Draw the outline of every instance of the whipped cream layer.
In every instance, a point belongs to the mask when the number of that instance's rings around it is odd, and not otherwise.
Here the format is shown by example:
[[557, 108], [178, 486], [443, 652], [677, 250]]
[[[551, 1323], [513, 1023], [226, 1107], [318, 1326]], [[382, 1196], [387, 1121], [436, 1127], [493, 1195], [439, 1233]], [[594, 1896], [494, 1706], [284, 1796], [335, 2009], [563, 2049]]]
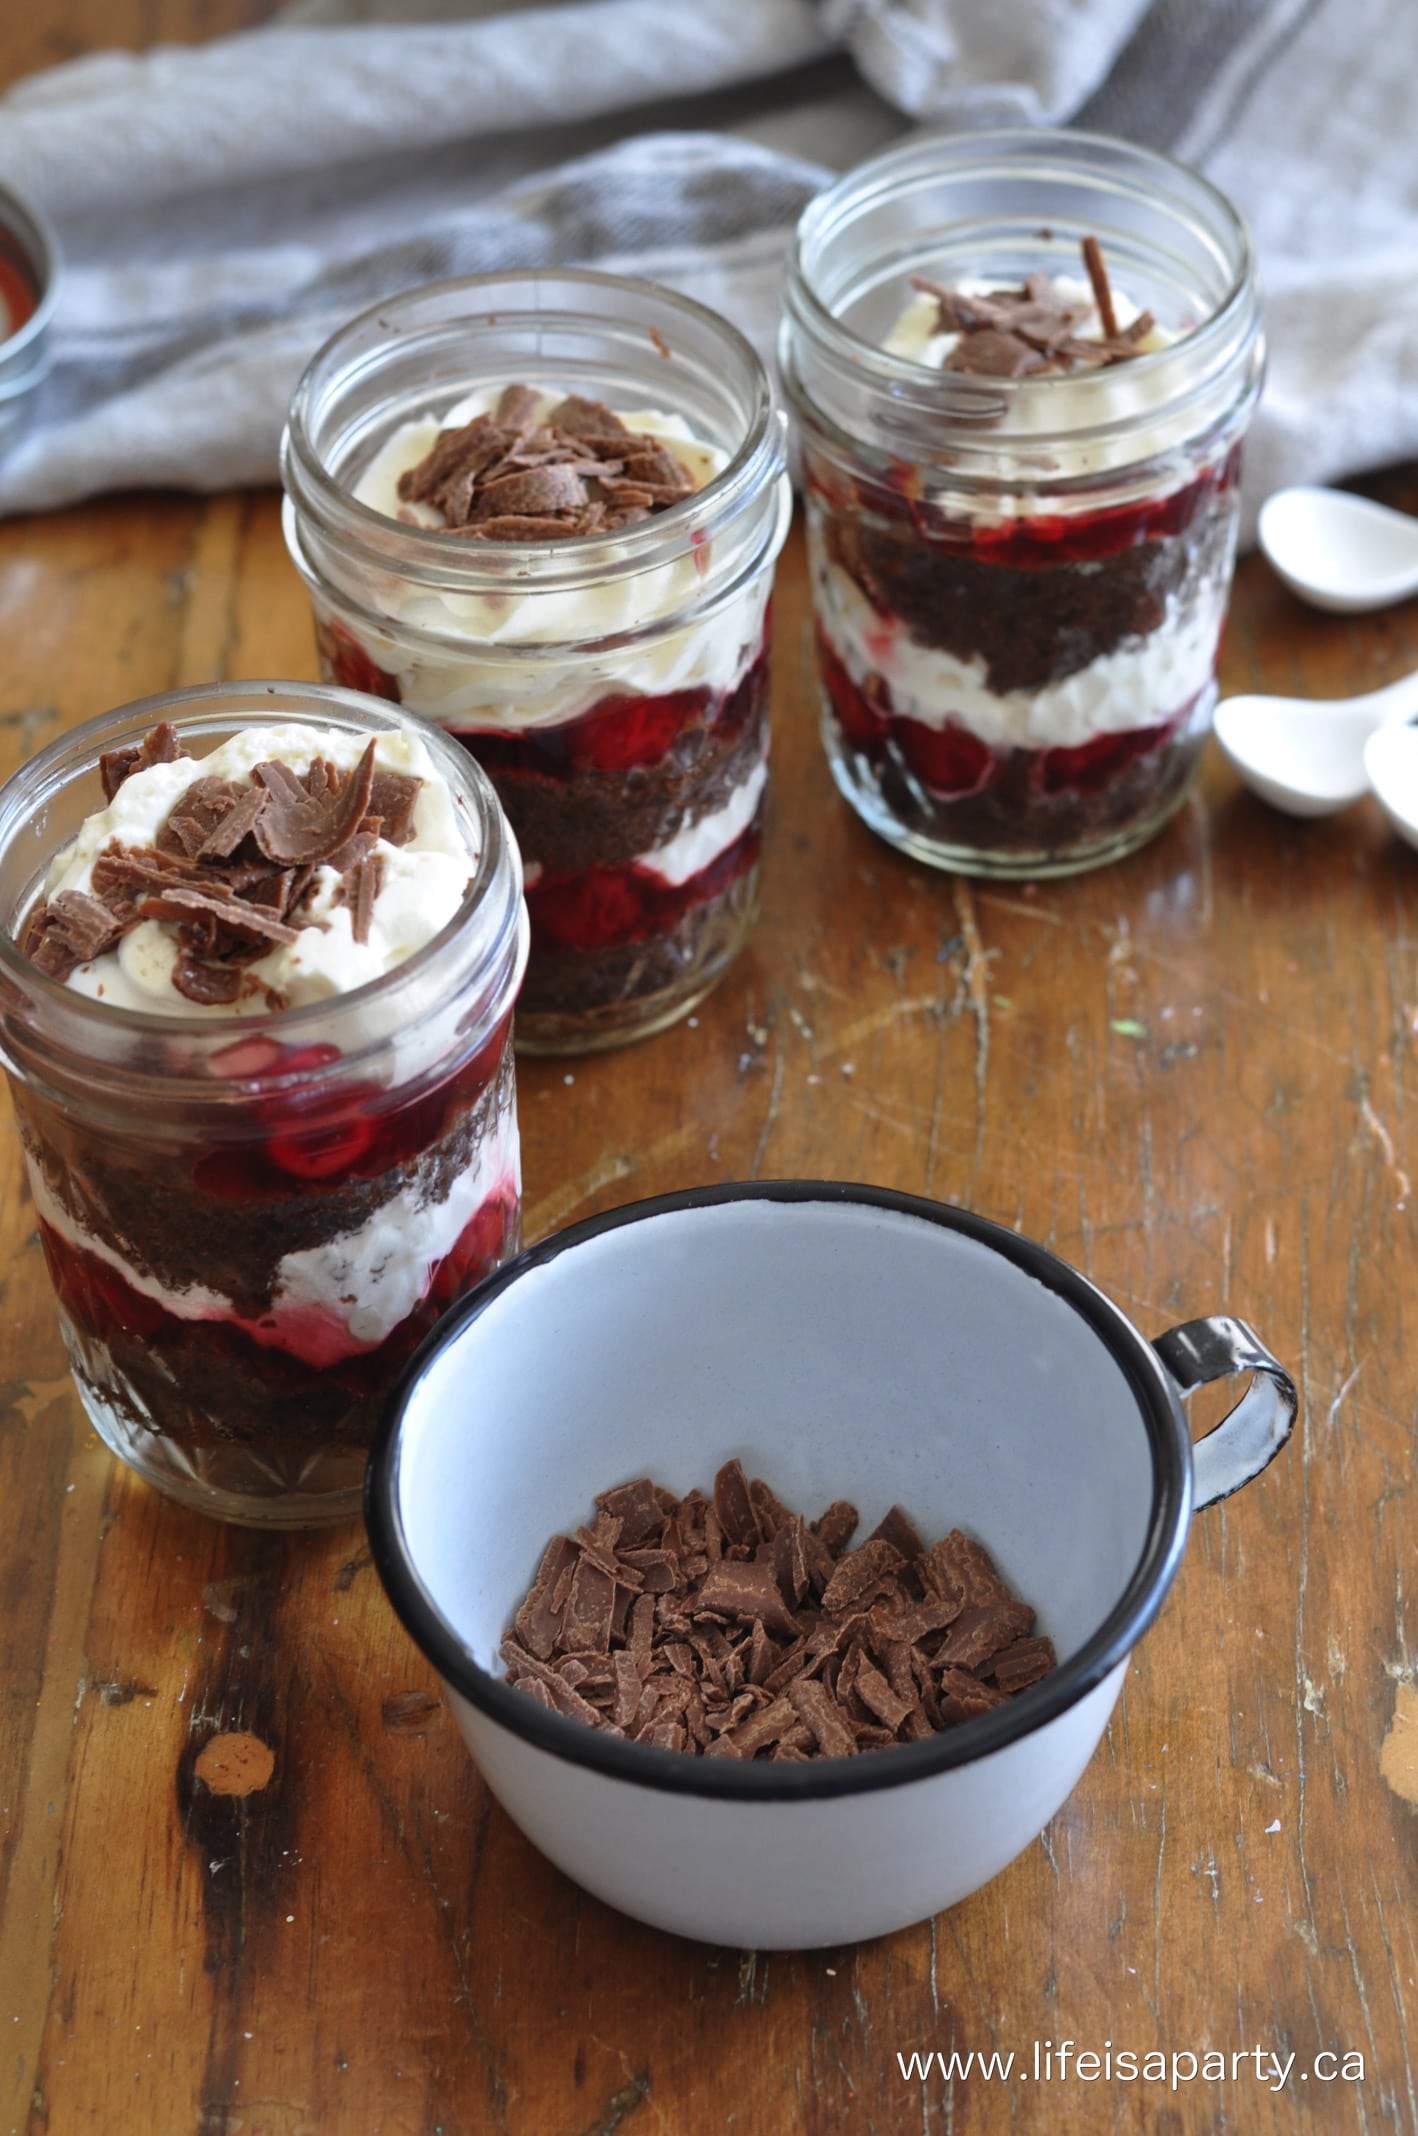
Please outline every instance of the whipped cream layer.
[[520, 1195], [520, 1163], [515, 1111], [507, 1106], [443, 1201], [429, 1202], [418, 1180], [406, 1185], [356, 1229], [280, 1259], [270, 1311], [256, 1320], [244, 1317], [223, 1294], [197, 1283], [174, 1291], [133, 1264], [108, 1241], [83, 1227], [55, 1197], [38, 1165], [30, 1159], [28, 1170], [37, 1215], [68, 1244], [105, 1262], [135, 1291], [184, 1321], [218, 1321], [237, 1326], [261, 1346], [282, 1349], [322, 1369], [378, 1347], [426, 1297], [437, 1269], [483, 1205], [499, 1193], [512, 1202]]
[[[329, 865], [317, 867], [310, 897], [299, 912], [297, 941], [278, 945], [243, 970], [257, 987], [272, 989], [292, 1009], [343, 994], [391, 971], [434, 937], [459, 909], [477, 864], [473, 828], [419, 736], [404, 728], [375, 736], [377, 766], [420, 781], [409, 840], [398, 847], [380, 838], [376, 847], [383, 868], [365, 942], [355, 940], [351, 906], [337, 900], [343, 878]], [[252, 726], [203, 757], [182, 757], [130, 773], [107, 806], [87, 817], [75, 839], [53, 860], [41, 894], [91, 890], [94, 861], [114, 844], [127, 850], [150, 848], [174, 806], [197, 780], [214, 776], [245, 783], [260, 762], [280, 762], [300, 777], [318, 757], [349, 773], [362, 757], [370, 736], [294, 724]], [[177, 990], [172, 977], [180, 946], [175, 924], [153, 918], [132, 929], [115, 949], [77, 968], [66, 982], [72, 989], [126, 1010], [186, 1017], [249, 1015], [265, 998], [248, 992], [229, 1003], [198, 1004]]]
[[[679, 888], [709, 867], [742, 837], [756, 818], [768, 782], [769, 761], [767, 751], [720, 807], [691, 821], [661, 846], [617, 865], [655, 877], [668, 887]], [[544, 877], [545, 871], [538, 863], [526, 863], [524, 874], [525, 889], [534, 890]]]
[[[1004, 458], [1038, 477], [1083, 476], [1147, 460], [1183, 441], [1188, 429], [1164, 418], [1164, 404], [1175, 395], [1177, 385], [1130, 360], [1099, 369], [1009, 381], [1007, 426], [1012, 436]], [[924, 290], [911, 295], [881, 346], [888, 353], [935, 370], [943, 370], [962, 336], [941, 329], [939, 300]], [[1076, 339], [1099, 340], [1105, 330], [1090, 283], [1082, 277], [1057, 276], [1050, 279], [1055, 296], [1077, 314]], [[1053, 434], [1123, 422], [1137, 424], [1153, 412], [1158, 418], [1122, 438], [1069, 441]], [[1181, 337], [1157, 324], [1137, 344], [1142, 356], [1171, 347]], [[1140, 307], [1123, 291], [1114, 288], [1112, 297], [1117, 326], [1126, 330], [1140, 315]], [[987, 278], [966, 275], [951, 285], [963, 296], [986, 296], [1001, 285]], [[988, 516], [1011, 516], [1028, 505], [1008, 498], [993, 500]], [[1049, 446], [1032, 453], [1018, 433], [1050, 434]], [[961, 383], [989, 389], [1001, 381], [966, 375]]]
[[901, 624], [879, 615], [846, 572], [826, 558], [820, 539], [811, 542], [817, 620], [853, 681], [859, 685], [878, 675], [888, 686], [893, 713], [939, 731], [951, 724], [965, 728], [991, 749], [1078, 747], [1100, 734], [1123, 732], [1162, 723], [1180, 711], [1211, 679], [1226, 606], [1226, 584], [1219, 578], [1168, 602], [1162, 622], [1148, 635], [1127, 642], [1041, 689], [996, 693], [988, 687], [983, 659], [966, 660], [914, 640]]
[[[397, 680], [401, 702], [439, 724], [462, 731], [516, 731], [568, 722], [610, 694], [660, 695], [706, 687], [717, 692], [733, 688], [758, 652], [771, 579], [769, 571], [708, 622], [665, 633], [641, 645], [606, 648], [599, 641], [652, 628], [703, 597], [702, 553], [628, 575], [615, 575], [615, 546], [611, 540], [607, 575], [592, 585], [565, 590], [465, 594], [419, 586], [386, 573], [373, 582], [366, 602], [390, 618], [387, 632], [341, 619], [374, 663]], [[440, 418], [432, 414], [404, 423], [390, 435], [352, 489], [355, 500], [386, 517], [436, 529], [443, 522], [436, 509], [399, 498], [399, 478], [424, 460], [443, 429], [456, 428], [495, 408], [501, 386], [471, 393]], [[655, 409], [619, 408], [614, 411], [627, 428], [661, 441], [701, 489], [726, 467], [727, 455], [695, 435], [683, 417]], [[578, 656], [514, 657], [538, 646], [598, 648]], [[401, 630], [463, 641], [454, 651], [401, 635]], [[539, 388], [541, 420], [565, 395]]]
[[751, 826], [761, 803], [768, 779], [768, 762], [766, 754], [720, 808], [688, 825], [662, 846], [642, 856], [633, 863], [637, 870], [653, 875], [672, 888], [683, 886], [725, 854]]

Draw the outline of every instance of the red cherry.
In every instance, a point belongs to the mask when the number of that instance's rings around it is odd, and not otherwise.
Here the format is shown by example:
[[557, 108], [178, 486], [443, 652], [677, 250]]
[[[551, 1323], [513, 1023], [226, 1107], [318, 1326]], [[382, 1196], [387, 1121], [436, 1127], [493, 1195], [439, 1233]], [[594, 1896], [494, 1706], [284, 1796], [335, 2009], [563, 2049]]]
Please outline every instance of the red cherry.
[[150, 1338], [161, 1329], [167, 1317], [160, 1304], [130, 1287], [118, 1273], [94, 1255], [70, 1244], [41, 1219], [41, 1239], [55, 1289], [62, 1304], [83, 1330], [105, 1339], [115, 1331]]
[[567, 753], [575, 767], [612, 772], [650, 764], [663, 758], [681, 731], [703, 713], [711, 695], [707, 690], [691, 690], [650, 697], [624, 695], [604, 698], [564, 730]]
[[893, 732], [904, 759], [923, 785], [935, 794], [957, 798], [979, 793], [989, 781], [996, 760], [987, 746], [967, 730], [951, 724], [939, 731], [911, 719], [901, 718], [895, 722]]
[[326, 620], [317, 631], [320, 652], [332, 680], [345, 687], [397, 703], [402, 700], [397, 678], [381, 668], [348, 629], [338, 622]]
[[340, 1048], [329, 1042], [311, 1042], [301, 1046], [280, 1048], [280, 1070], [282, 1074], [310, 1073], [331, 1065], [342, 1057]]
[[562, 881], [540, 884], [526, 895], [535, 939], [546, 945], [585, 951], [635, 939], [653, 929], [653, 888], [624, 869], [591, 869]]
[[1129, 763], [1156, 747], [1169, 730], [1165, 724], [1097, 736], [1087, 743], [1071, 748], [1057, 748], [1039, 752], [1030, 773], [1036, 791], [1054, 793], [1063, 791], [1092, 792], [1102, 788]]
[[266, 1147], [272, 1161], [291, 1176], [302, 1179], [326, 1179], [352, 1168], [371, 1146], [375, 1137], [375, 1123], [359, 1113], [296, 1132], [286, 1132], [269, 1137]]
[[278, 1042], [268, 1037], [254, 1036], [240, 1039], [222, 1048], [210, 1057], [209, 1068], [214, 1075], [245, 1079], [269, 1074], [281, 1063], [284, 1050]]
[[891, 700], [884, 684], [875, 687], [870, 697], [857, 685], [823, 634], [818, 633], [818, 654], [820, 670], [835, 715], [847, 739], [859, 747], [868, 748], [878, 743], [888, 730]]

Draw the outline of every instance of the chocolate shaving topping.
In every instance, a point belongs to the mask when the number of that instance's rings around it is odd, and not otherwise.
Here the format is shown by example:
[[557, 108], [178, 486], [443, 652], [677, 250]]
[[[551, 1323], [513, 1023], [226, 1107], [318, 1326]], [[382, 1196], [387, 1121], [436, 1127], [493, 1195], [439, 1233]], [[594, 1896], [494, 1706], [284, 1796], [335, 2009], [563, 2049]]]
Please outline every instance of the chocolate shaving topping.
[[233, 856], [245, 837], [251, 832], [267, 804], [268, 796], [263, 788], [253, 785], [242, 792], [234, 793], [230, 804], [198, 848], [198, 858], [203, 859], [226, 860]]
[[499, 424], [516, 430], [530, 427], [534, 424], [540, 397], [535, 390], [523, 384], [512, 384], [505, 388], [499, 399], [495, 412], [495, 421]]
[[1048, 274], [1030, 274], [1022, 288], [1004, 288], [974, 294], [921, 277], [913, 277], [913, 286], [936, 298], [939, 309], [937, 331], [958, 337], [946, 360], [945, 370], [989, 377], [1029, 377], [1091, 369], [1126, 361], [1138, 355], [1157, 322], [1147, 311], [1120, 329], [1112, 291], [1099, 240], [1093, 235], [1082, 240], [1082, 253], [1102, 333], [1087, 338], [1076, 332], [1084, 315], [1060, 297]]
[[346, 872], [342, 882], [340, 895], [351, 907], [351, 933], [355, 942], [362, 945], [368, 943], [374, 906], [382, 881], [384, 865], [382, 855], [375, 851], [360, 856]]
[[[411, 837], [422, 780], [375, 766], [373, 740], [351, 773], [318, 758], [300, 779], [284, 764], [259, 765], [253, 780], [238, 782], [211, 775], [196, 777], [174, 803], [152, 846], [125, 848], [114, 842], [94, 859], [88, 891], [64, 891], [34, 907], [21, 933], [21, 948], [41, 969], [62, 980], [110, 949], [145, 918], [174, 926], [179, 947], [171, 978], [178, 993], [201, 1006], [232, 1004], [259, 984], [241, 970], [275, 945], [291, 943], [318, 866], [332, 866], [342, 877], [338, 896], [350, 905], [353, 938], [367, 942], [384, 869], [378, 839], [400, 846]], [[183, 756], [174, 728], [163, 722], [138, 747], [109, 753], [100, 763], [107, 798], [136, 771]], [[281, 996], [259, 986], [269, 1008], [285, 1006]]]
[[423, 459], [399, 478], [400, 498], [432, 507], [441, 514], [445, 529], [470, 540], [534, 542], [567, 539], [628, 526], [691, 495], [696, 485], [682, 462], [659, 439], [630, 431], [605, 403], [573, 394], [536, 419], [541, 397], [527, 385], [509, 385], [492, 412], [439, 435]]
[[288, 944], [297, 940], [297, 931], [269, 911], [227, 894], [219, 895], [182, 883], [175, 883], [139, 899], [138, 916], [186, 923], [210, 919], [217, 933], [234, 936], [240, 941], [266, 944]]
[[1091, 234], [1082, 240], [1082, 255], [1105, 337], [1114, 340], [1119, 331], [1109, 278], [1097, 236]]
[[416, 806], [423, 783], [421, 779], [375, 765], [367, 812], [380, 819], [380, 836], [387, 844], [403, 847], [413, 835]]
[[785, 1762], [845, 1756], [921, 1739], [1000, 1705], [1054, 1667], [1053, 1645], [1032, 1633], [1033, 1610], [1013, 1597], [980, 1544], [956, 1530], [928, 1548], [902, 1508], [894, 1506], [856, 1551], [846, 1547], [858, 1525], [857, 1508], [837, 1500], [812, 1527], [732, 1460], [716, 1476], [712, 1496], [696, 1490], [679, 1499], [644, 1476], [600, 1494], [592, 1524], [551, 1540], [502, 1646], [509, 1683], [548, 1708], [628, 1739], [693, 1755]]
[[63, 890], [34, 909], [27, 920], [21, 945], [23, 953], [42, 971], [62, 982], [76, 969], [109, 950], [119, 940], [124, 929], [112, 911], [101, 900], [81, 891]]
[[622, 440], [629, 436], [624, 423], [606, 403], [595, 399], [573, 395], [565, 398], [552, 409], [547, 419], [548, 427], [574, 437], [598, 437], [613, 436]]
[[102, 753], [100, 760], [100, 776], [106, 800], [111, 801], [126, 778], [136, 771], [144, 770], [158, 763], [171, 762], [187, 754], [181, 747], [175, 730], [169, 722], [161, 721], [153, 727], [140, 745]]
[[255, 821], [254, 838], [263, 855], [279, 863], [318, 864], [338, 852], [359, 826], [368, 811], [373, 787], [375, 742], [371, 739], [354, 771], [331, 788], [320, 766], [320, 783], [307, 786], [285, 764], [266, 762], [256, 765], [254, 777], [268, 792], [268, 803]]

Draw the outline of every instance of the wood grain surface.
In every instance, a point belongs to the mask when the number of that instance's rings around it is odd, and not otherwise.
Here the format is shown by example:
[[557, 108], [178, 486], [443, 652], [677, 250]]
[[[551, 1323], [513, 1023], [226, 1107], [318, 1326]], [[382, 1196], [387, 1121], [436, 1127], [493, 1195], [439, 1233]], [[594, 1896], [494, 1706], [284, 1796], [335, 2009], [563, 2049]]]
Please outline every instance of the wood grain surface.
[[[1302, 1382], [1304, 1415], [1292, 1447], [1253, 1488], [1197, 1520], [1184, 1570], [1081, 1786], [1038, 1844], [981, 1894], [931, 1923], [866, 1947], [789, 1957], [711, 1950], [642, 1930], [582, 1894], [535, 1854], [481, 1788], [424, 1666], [380, 1594], [358, 1530], [270, 1538], [204, 1524], [127, 1477], [89, 1432], [68, 1383], [9, 1111], [0, 1138], [0, 2130], [112, 2136], [608, 2136], [997, 2130], [1418, 2130], [1418, 1776], [1412, 1275], [1418, 1206], [1418, 857], [1390, 841], [1372, 808], [1306, 827], [1268, 815], [1212, 760], [1201, 793], [1152, 848], [1112, 871], [1039, 889], [974, 886], [923, 872], [879, 845], [834, 796], [816, 736], [798, 539], [782, 568], [775, 690], [777, 783], [761, 926], [739, 967], [689, 1026], [599, 1061], [522, 1067], [528, 1236], [631, 1197], [700, 1181], [815, 1172], [876, 1181], [967, 1203], [1043, 1239], [1109, 1289], [1146, 1331], [1223, 1306], [1250, 1319]], [[0, 529], [0, 772], [71, 723], [125, 698], [209, 678], [315, 674], [306, 597], [284, 558], [273, 497], [126, 499]], [[1418, 604], [1360, 624], [1309, 615], [1254, 560], [1243, 567], [1224, 660], [1226, 685], [1344, 694], [1418, 667]], [[1009, 2049], [1068, 2038], [1083, 2048], [1297, 2055], [1283, 2094], [1243, 2072], [1211, 2086], [902, 2079], [897, 2053]], [[1300, 2081], [1319, 2049], [1364, 2056], [1363, 2083]], [[1418, 510], [1418, 480], [1390, 477], [1377, 491]]]

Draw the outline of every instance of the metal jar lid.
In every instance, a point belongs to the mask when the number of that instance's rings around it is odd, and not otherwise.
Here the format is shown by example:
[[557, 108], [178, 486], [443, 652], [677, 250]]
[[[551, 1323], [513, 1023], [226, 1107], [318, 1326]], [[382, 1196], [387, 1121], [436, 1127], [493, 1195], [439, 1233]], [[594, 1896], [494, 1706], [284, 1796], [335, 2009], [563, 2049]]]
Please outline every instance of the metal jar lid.
[[29, 401], [48, 369], [50, 328], [62, 270], [58, 242], [45, 216], [10, 190], [0, 186], [0, 452], [12, 442], [22, 424]]

